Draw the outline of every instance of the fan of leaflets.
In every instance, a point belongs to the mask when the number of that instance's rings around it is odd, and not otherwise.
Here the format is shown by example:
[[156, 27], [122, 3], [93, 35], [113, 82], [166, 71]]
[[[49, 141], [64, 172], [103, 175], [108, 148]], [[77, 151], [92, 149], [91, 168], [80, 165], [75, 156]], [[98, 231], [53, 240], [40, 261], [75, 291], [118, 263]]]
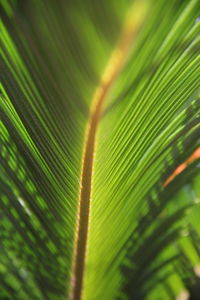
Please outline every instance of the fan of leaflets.
[[[200, 179], [199, 174], [200, 98], [200, 0], [169, 1], [159, 0], [84, 0], [0, 0], [0, 220], [0, 299], [27, 300], [97, 300], [134, 299], [163, 300], [174, 299], [186, 290], [190, 299], [198, 299], [199, 279], [197, 270], [200, 263], [200, 241], [199, 219]], [[94, 149], [87, 145], [88, 132], [92, 131], [91, 113], [95, 105], [95, 96], [100, 89], [104, 99], [94, 131]], [[78, 229], [81, 223], [81, 195], [82, 184], [90, 193], [87, 212], [82, 221], [86, 236], [79, 235], [78, 240], [85, 242], [85, 249], [77, 244]], [[88, 167], [84, 153], [90, 157], [92, 174], [90, 182], [84, 181], [82, 171]], [[114, 75], [105, 79], [104, 74], [114, 53], [118, 53], [118, 60], [112, 62], [111, 71]], [[82, 258], [83, 267], [74, 271], [78, 252]], [[73, 296], [73, 286], [82, 293], [79, 297]], [[80, 274], [81, 280], [77, 281], [76, 274]]]

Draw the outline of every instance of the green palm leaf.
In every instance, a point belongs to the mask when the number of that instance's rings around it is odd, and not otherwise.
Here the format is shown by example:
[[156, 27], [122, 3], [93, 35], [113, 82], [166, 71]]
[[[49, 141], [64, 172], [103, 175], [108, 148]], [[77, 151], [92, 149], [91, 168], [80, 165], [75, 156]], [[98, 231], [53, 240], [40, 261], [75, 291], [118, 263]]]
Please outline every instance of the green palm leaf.
[[[198, 246], [199, 182], [199, 169], [200, 97], [199, 90], [200, 68], [200, 23], [198, 19], [200, 4], [198, 0], [184, 1], [114, 0], [90, 1], [0, 0], [1, 19], [0, 24], [0, 64], [1, 70], [0, 81], [0, 196], [0, 287], [0, 299], [70, 299], [74, 300], [151, 299], [173, 299], [186, 287], [193, 298], [193, 281], [197, 287], [194, 268], [199, 262]], [[190, 280], [187, 270], [183, 271], [184, 259], [191, 263]]]

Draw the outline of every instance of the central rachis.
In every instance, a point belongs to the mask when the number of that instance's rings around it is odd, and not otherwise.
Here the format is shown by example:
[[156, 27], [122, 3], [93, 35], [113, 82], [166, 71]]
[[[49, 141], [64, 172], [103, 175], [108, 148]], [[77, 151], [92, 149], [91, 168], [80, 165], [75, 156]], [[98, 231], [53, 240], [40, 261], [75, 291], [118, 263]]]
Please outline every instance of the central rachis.
[[87, 245], [88, 229], [90, 206], [92, 183], [93, 162], [96, 136], [104, 102], [107, 98], [109, 92], [114, 84], [128, 57], [130, 48], [134, 46], [134, 41], [142, 25], [143, 25], [147, 10], [149, 1], [144, 1], [136, 0], [133, 6], [129, 12], [124, 24], [118, 43], [113, 51], [106, 67], [103, 73], [100, 83], [95, 92], [92, 101], [91, 112], [86, 134], [81, 179], [79, 205], [79, 210], [77, 220], [77, 234], [74, 255], [74, 259], [72, 279], [71, 283], [72, 287], [70, 295], [70, 299], [75, 300], [80, 300], [82, 292], [85, 266], [86, 249]]

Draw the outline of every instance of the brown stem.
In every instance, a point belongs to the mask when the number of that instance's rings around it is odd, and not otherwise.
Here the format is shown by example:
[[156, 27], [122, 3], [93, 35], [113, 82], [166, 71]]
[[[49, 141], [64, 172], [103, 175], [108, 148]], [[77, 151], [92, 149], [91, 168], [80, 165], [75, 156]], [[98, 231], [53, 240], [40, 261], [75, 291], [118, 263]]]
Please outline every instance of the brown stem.
[[73, 275], [71, 284], [72, 288], [70, 296], [70, 299], [75, 300], [80, 300], [82, 293], [85, 263], [88, 229], [90, 206], [90, 201], [92, 185], [92, 176], [93, 162], [95, 147], [95, 140], [103, 105], [111, 88], [115, 82], [128, 56], [129, 50], [143, 23], [146, 14], [149, 1], [136, 0], [126, 19], [119, 42], [113, 52], [106, 68], [104, 72], [100, 83], [95, 92], [92, 102], [91, 116], [89, 122], [86, 137], [85, 149], [83, 159], [81, 182], [81, 186], [79, 202], [80, 203], [77, 224], [77, 233], [74, 256]]

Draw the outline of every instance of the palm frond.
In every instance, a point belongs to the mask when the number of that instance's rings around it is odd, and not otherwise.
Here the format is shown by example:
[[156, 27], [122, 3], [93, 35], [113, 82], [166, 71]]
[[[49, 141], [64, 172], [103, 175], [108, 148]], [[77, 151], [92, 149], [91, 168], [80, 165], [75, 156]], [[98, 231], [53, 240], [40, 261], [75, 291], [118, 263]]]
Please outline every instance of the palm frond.
[[[180, 255], [172, 245], [176, 242], [185, 254], [186, 245], [194, 249], [194, 234], [189, 231], [192, 240], [182, 241], [182, 228], [189, 224], [198, 233], [198, 201], [191, 201], [191, 191], [199, 196], [199, 155], [194, 154], [199, 148], [200, 118], [200, 96], [199, 92], [200, 66], [200, 23], [198, 19], [200, 4], [198, 0], [171, 1], [137, 0], [102, 1], [0, 0], [0, 148], [0, 244], [0, 299], [32, 299], [113, 300], [122, 297], [133, 299], [155, 299], [162, 295], [166, 300], [175, 295], [185, 286], [191, 292], [190, 285], [176, 275], [171, 267], [189, 254]], [[173, 276], [181, 282], [177, 289], [171, 283]], [[192, 253], [188, 258], [193, 266], [198, 261]], [[183, 170], [177, 175], [176, 169], [184, 165]]]

